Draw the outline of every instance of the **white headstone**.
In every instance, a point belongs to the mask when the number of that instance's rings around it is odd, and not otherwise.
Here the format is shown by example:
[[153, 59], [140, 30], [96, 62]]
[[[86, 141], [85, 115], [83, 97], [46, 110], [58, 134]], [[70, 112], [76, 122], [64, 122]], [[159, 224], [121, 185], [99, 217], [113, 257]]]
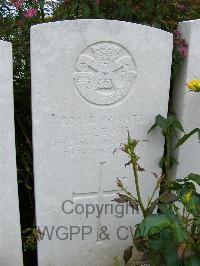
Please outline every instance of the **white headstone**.
[[[133, 191], [133, 175], [130, 167], [123, 167], [129, 159], [121, 152], [113, 153], [127, 138], [127, 129], [133, 137], [150, 140], [140, 144], [138, 152], [141, 156], [140, 164], [150, 171], [160, 172], [158, 165], [159, 160], [163, 153], [163, 138], [158, 131], [147, 136], [147, 131], [154, 122], [155, 116], [159, 113], [166, 117], [167, 111], [171, 61], [172, 37], [169, 33], [150, 27], [124, 22], [100, 20], [79, 20], [50, 23], [34, 26], [31, 30], [32, 93], [34, 157], [35, 185], [37, 225], [43, 229], [46, 225], [53, 238], [49, 242], [46, 231], [42, 241], [38, 243], [39, 265], [84, 265], [108, 266], [113, 264], [113, 257], [117, 255], [122, 256], [124, 248], [128, 247], [132, 241], [130, 231], [128, 240], [119, 240], [126, 237], [127, 231], [123, 226], [135, 225], [140, 219], [141, 215], [125, 215], [121, 218], [115, 218], [117, 210], [112, 214], [110, 209], [104, 210], [100, 218], [96, 218], [98, 212], [86, 218], [86, 212], [79, 214], [82, 210], [80, 204], [97, 204], [101, 209], [102, 204], [112, 204], [117, 191], [116, 182], [117, 177], [121, 178], [129, 190]], [[148, 193], [152, 190], [155, 181], [149, 173], [141, 176], [142, 195], [147, 198]], [[104, 236], [99, 234], [102, 226], [106, 226], [108, 231], [110, 240], [103, 240]], [[81, 230], [87, 231], [88, 235], [82, 240]], [[73, 232], [81, 231], [70, 238], [70, 227]], [[92, 234], [89, 228], [80, 226], [91, 226]], [[120, 237], [116, 232], [120, 228]], [[73, 213], [65, 214], [73, 209]]]
[[20, 224], [18, 200], [18, 196], [16, 163], [15, 146], [14, 123], [13, 93], [12, 78], [12, 49], [11, 44], [0, 40], [0, 265], [5, 266], [22, 266], [22, 256], [21, 237]]
[[[193, 129], [197, 127], [200, 128], [200, 110], [199, 106], [200, 102], [200, 93], [190, 92], [186, 86], [189, 81], [195, 78], [200, 78], [200, 52], [200, 20], [196, 20], [179, 23], [178, 29], [181, 33], [183, 38], [186, 40], [189, 45], [188, 53], [187, 57], [185, 61], [181, 66], [178, 73], [175, 86], [173, 91], [173, 105], [177, 115], [185, 130], [188, 133]], [[183, 178], [190, 173], [200, 173], [200, 165], [199, 161], [200, 155], [200, 147], [197, 134], [192, 137], [184, 144], [179, 148], [178, 154], [177, 158], [179, 163], [176, 168], [175, 175], [176, 178]]]

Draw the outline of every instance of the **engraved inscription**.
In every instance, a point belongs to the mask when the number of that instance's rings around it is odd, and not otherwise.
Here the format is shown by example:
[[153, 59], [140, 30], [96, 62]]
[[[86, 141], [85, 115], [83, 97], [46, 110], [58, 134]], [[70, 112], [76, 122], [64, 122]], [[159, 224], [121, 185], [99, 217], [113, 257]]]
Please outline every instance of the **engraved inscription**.
[[144, 124], [147, 119], [144, 115], [140, 114], [111, 114], [95, 115], [93, 114], [70, 116], [65, 115], [61, 116], [57, 116], [57, 114], [54, 114], [53, 121], [55, 128], [62, 128], [59, 135], [53, 136], [49, 136], [49, 145], [50, 149], [55, 151], [64, 153], [66, 158], [72, 157], [76, 158], [76, 157], [93, 155], [98, 153], [102, 156], [106, 156], [114, 151], [119, 146], [121, 142], [126, 141], [127, 137], [127, 130], [129, 130], [131, 124], [135, 129], [135, 134], [139, 136], [146, 136], [148, 128], [144, 127]]
[[132, 56], [125, 48], [118, 44], [113, 42], [100, 42], [92, 45], [88, 47], [82, 52], [77, 61], [76, 66], [76, 71], [73, 76], [77, 90], [83, 98], [91, 103], [98, 105], [109, 105], [117, 102], [124, 98], [128, 93], [130, 89], [136, 78], [136, 65]]

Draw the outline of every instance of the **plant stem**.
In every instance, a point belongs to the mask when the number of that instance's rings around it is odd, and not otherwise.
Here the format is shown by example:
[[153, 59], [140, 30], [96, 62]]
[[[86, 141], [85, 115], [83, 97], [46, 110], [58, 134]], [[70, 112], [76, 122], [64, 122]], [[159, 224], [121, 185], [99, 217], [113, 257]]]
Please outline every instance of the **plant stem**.
[[140, 192], [139, 182], [138, 173], [137, 165], [134, 163], [132, 164], [134, 173], [135, 181], [136, 190], [138, 199], [138, 202], [143, 214], [143, 216], [145, 219], [146, 211], [143, 204]]
[[152, 194], [152, 195], [149, 200], [147, 208], [148, 209], [152, 202], [154, 196], [158, 188], [159, 188], [157, 184], [156, 186]]
[[165, 152], [167, 152], [166, 165], [166, 180], [169, 181], [170, 179], [170, 154], [171, 146], [170, 141], [170, 137], [167, 133], [166, 138], [166, 147], [167, 151]]

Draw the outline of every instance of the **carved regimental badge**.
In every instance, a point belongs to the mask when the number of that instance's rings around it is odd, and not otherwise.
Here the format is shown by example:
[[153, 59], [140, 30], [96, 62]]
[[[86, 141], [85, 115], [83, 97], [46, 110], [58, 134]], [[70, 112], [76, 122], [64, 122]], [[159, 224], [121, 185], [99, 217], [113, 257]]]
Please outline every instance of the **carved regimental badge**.
[[132, 85], [136, 78], [136, 65], [131, 55], [125, 48], [120, 45], [116, 43], [110, 42], [100, 42], [92, 45], [86, 48], [81, 54], [78, 58], [76, 65], [77, 72], [74, 73], [74, 80], [78, 91], [83, 98], [91, 103], [99, 105], [107, 105], [115, 103], [119, 101], [125, 97], [129, 91]]

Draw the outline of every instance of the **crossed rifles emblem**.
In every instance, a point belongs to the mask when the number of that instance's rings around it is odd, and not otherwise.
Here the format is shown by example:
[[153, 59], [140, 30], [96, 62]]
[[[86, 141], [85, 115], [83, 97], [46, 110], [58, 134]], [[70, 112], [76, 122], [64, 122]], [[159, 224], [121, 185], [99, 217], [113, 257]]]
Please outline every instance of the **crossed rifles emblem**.
[[110, 43], [99, 43], [90, 47], [91, 51], [93, 51], [88, 54], [81, 54], [78, 59], [76, 66], [78, 72], [74, 73], [74, 79], [80, 90], [82, 94], [89, 95], [96, 93], [104, 95], [121, 95], [125, 94], [132, 81], [136, 75], [136, 71], [134, 70], [132, 57], [126, 52], [126, 55], [118, 56], [123, 48], [118, 45]]

